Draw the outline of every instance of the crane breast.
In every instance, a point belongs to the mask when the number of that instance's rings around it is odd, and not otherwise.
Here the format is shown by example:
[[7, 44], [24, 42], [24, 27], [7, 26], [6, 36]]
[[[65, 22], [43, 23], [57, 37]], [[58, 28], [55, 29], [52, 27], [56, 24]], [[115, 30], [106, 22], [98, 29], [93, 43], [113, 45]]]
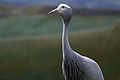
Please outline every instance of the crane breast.
[[63, 66], [63, 72], [66, 79], [67, 80], [104, 80], [103, 77], [101, 70], [99, 67], [99, 65], [94, 61], [93, 60], [86, 57], [84, 57], [76, 55], [71, 55], [73, 56], [65, 57], [65, 58], [63, 62], [62, 68]]

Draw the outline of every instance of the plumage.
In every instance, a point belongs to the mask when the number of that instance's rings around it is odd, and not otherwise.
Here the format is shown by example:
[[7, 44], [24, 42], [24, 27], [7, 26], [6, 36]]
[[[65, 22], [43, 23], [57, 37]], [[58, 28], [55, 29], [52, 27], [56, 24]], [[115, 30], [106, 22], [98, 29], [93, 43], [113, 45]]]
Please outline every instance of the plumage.
[[83, 56], [79, 54], [74, 51], [73, 50], [70, 46], [68, 38], [68, 28], [70, 20], [72, 16], [72, 11], [71, 7], [65, 4], [60, 4], [57, 8], [49, 12], [49, 14], [54, 13], [56, 13], [60, 15], [61, 16], [62, 16], [63, 27], [62, 38], [62, 48], [63, 56], [63, 60], [62, 64], [63, 74], [65, 78], [65, 80], [104, 80], [104, 78], [101, 70], [98, 64], [93, 60], [87, 57]]

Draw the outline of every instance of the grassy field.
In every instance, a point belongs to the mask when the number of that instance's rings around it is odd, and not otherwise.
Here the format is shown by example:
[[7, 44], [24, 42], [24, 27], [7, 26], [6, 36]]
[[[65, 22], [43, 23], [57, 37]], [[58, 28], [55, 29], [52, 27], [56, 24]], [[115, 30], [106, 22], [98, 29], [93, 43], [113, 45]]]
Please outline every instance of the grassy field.
[[[58, 17], [53, 16], [47, 17], [49, 16], [26, 16], [24, 17], [12, 17], [8, 19], [5, 19], [1, 20], [0, 25], [0, 76], [0, 80], [64, 80], [61, 69], [62, 54], [61, 51], [61, 37], [60, 33], [62, 29], [60, 19], [59, 21]], [[110, 16], [103, 16], [89, 17], [91, 16], [85, 17], [86, 16], [80, 17], [77, 16], [72, 18], [70, 30], [71, 31], [69, 36], [70, 38], [70, 42], [74, 50], [82, 54], [82, 55], [86, 55], [96, 60], [100, 65], [104, 74], [105, 78], [105, 80], [120, 80], [120, 72], [119, 67], [120, 69], [120, 38], [119, 33], [120, 35], [120, 23], [118, 23], [119, 19], [119, 16], [114, 16], [116, 17]]]
[[[25, 36], [29, 36], [44, 35], [60, 33], [62, 29], [62, 25], [60, 17], [45, 15], [40, 15], [42, 16], [36, 15], [34, 16], [17, 16], [4, 19], [0, 20], [0, 38], [14, 37], [18, 37], [21, 36], [21, 37]], [[119, 21], [120, 16], [74, 16], [71, 21], [70, 25], [71, 27], [70, 26], [70, 31], [76, 31], [88, 29], [94, 28], [98, 28], [109, 27], [114, 23], [118, 21]]]

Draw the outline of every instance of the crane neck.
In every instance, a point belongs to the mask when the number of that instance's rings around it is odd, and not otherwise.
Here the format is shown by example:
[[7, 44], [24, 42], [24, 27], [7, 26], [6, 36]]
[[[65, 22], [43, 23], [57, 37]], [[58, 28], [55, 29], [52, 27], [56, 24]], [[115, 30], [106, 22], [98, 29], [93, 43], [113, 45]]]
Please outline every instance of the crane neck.
[[[62, 48], [63, 54], [64, 54], [70, 53], [68, 52], [72, 50], [69, 43], [68, 36], [68, 29], [69, 23], [71, 18], [63, 18], [62, 20], [63, 24], [63, 28], [62, 37]], [[64, 56], [64, 55], [63, 55], [63, 56]]]

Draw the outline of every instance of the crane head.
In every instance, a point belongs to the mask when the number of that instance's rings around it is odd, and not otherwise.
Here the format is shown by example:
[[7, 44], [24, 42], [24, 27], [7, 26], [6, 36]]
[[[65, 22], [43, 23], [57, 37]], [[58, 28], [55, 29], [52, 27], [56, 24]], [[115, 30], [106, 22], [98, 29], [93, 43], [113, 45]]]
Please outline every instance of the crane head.
[[63, 17], [72, 16], [72, 11], [71, 7], [66, 4], [59, 4], [58, 7], [49, 12], [48, 14], [56, 13], [62, 16]]

